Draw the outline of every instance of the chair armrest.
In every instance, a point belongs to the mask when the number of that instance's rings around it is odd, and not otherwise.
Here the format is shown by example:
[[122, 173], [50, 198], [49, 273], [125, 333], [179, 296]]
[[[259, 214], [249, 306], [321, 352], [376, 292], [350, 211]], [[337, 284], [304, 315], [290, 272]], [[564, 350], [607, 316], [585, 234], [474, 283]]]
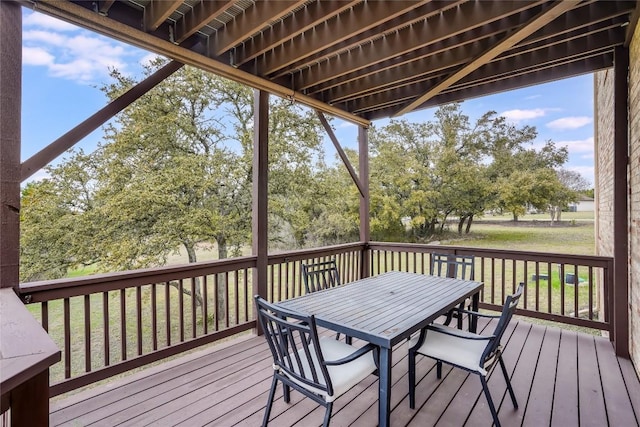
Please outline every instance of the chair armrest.
[[442, 327], [438, 325], [429, 325], [426, 329], [452, 336], [464, 339], [475, 340], [484, 340], [488, 341], [496, 337], [493, 335], [480, 335], [470, 332], [458, 329], [447, 327]]
[[487, 318], [499, 318], [502, 316], [500, 315], [491, 315], [478, 312], [470, 310], [466, 310], [457, 308], [452, 309], [461, 313], [465, 313], [474, 316], [482, 317]]
[[[347, 363], [352, 361], [358, 358], [371, 351], [376, 351], [378, 347], [370, 343], [360, 348], [351, 354], [343, 358], [337, 360], [333, 360], [329, 361], [325, 360], [325, 365], [330, 366], [339, 365]], [[376, 358], [374, 353], [374, 355], [374, 361]]]

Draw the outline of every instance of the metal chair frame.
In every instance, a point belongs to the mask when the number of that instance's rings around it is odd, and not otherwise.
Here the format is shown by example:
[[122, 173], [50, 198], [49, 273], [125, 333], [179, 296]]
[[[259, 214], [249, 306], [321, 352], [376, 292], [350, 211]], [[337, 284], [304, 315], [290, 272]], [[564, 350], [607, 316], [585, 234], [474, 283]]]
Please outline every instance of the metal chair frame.
[[437, 376], [440, 380], [442, 376], [442, 363], [446, 363], [475, 374], [479, 375], [483, 390], [496, 427], [500, 427], [498, 415], [487, 384], [487, 379], [495, 367], [499, 364], [507, 385], [508, 391], [515, 409], [519, 407], [502, 356], [503, 350], [500, 341], [513, 315], [524, 288], [524, 283], [520, 283], [516, 293], [507, 297], [500, 315], [489, 315], [467, 310], [463, 310], [471, 316], [499, 319], [497, 324], [492, 334], [487, 336], [465, 333], [453, 328], [436, 325], [430, 326], [422, 330], [416, 344], [409, 349], [409, 392], [410, 408], [415, 409], [415, 394], [416, 354], [421, 354], [433, 358], [432, 356], [423, 354], [419, 352], [430, 330], [456, 337], [462, 343], [466, 340], [486, 340], [487, 344], [481, 356], [479, 366], [483, 367], [486, 373], [475, 370], [471, 370], [447, 360], [434, 358], [437, 363]]
[[276, 307], [258, 296], [254, 296], [258, 314], [258, 318], [274, 360], [273, 364], [274, 374], [262, 425], [267, 427], [278, 381], [282, 381], [283, 387], [284, 401], [290, 403], [290, 389], [293, 388], [326, 408], [324, 417], [323, 426], [328, 427], [332, 412], [333, 400], [327, 401], [320, 393], [324, 392], [331, 397], [334, 393], [332, 380], [327, 367], [348, 363], [355, 360], [372, 351], [376, 365], [378, 356], [377, 347], [372, 344], [368, 344], [358, 349], [354, 347], [354, 352], [349, 355], [338, 360], [329, 361], [325, 360], [317, 331], [315, 317], [293, 312]]

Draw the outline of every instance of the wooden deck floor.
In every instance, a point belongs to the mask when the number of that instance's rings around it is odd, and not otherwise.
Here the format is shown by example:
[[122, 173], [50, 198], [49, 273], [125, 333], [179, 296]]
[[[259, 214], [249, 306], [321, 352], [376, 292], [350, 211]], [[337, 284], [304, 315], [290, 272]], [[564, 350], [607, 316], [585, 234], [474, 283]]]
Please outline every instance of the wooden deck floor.
[[[96, 388], [53, 403], [50, 418], [52, 425], [83, 426], [87, 425], [166, 426], [253, 426], [260, 425], [271, 379], [270, 354], [263, 337], [249, 337], [221, 347], [198, 352]], [[503, 426], [637, 426], [640, 420], [640, 384], [630, 360], [616, 358], [608, 339], [513, 320], [503, 340], [506, 344], [505, 359], [520, 406], [517, 411], [512, 407], [502, 375], [497, 369], [488, 381], [497, 406]], [[416, 410], [409, 410], [406, 349], [405, 343], [394, 350], [391, 426], [489, 426], [493, 423], [477, 376], [445, 367], [442, 381], [436, 379], [434, 362], [422, 357], [417, 366]], [[375, 426], [377, 422], [377, 377], [372, 376], [335, 401], [331, 426]], [[280, 387], [270, 426], [316, 426], [321, 425], [324, 409], [294, 391], [291, 404], [284, 404]]]

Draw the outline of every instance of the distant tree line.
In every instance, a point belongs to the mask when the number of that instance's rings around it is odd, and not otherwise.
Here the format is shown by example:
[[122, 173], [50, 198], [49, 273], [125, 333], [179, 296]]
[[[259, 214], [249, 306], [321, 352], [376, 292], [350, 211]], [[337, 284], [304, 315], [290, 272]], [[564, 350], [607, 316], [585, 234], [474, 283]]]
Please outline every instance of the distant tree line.
[[[59, 165], [47, 167], [48, 178], [27, 184], [22, 193], [21, 226], [21, 277], [23, 281], [62, 277], [73, 267], [92, 265], [99, 271], [113, 271], [163, 265], [169, 255], [183, 248], [190, 262], [197, 262], [199, 251], [216, 248], [219, 259], [238, 254], [251, 240], [251, 206], [253, 95], [250, 88], [186, 66], [128, 108], [104, 128], [104, 139], [95, 152], [72, 151]], [[385, 126], [370, 128], [370, 153], [371, 233], [374, 240], [424, 242], [443, 232], [453, 217], [459, 233], [468, 233], [474, 220], [490, 209], [510, 212], [516, 221], [530, 208], [551, 212], [577, 199], [579, 191], [587, 189], [583, 178], [562, 168], [567, 159], [567, 150], [548, 141], [539, 149], [530, 146], [538, 135], [532, 126], [517, 127], [491, 111], [472, 123], [457, 103], [439, 107], [433, 121], [422, 123], [394, 120]], [[269, 200], [272, 246], [292, 249], [358, 240], [360, 195], [341, 162], [326, 162], [323, 147], [323, 129], [315, 114], [284, 99], [270, 97]], [[101, 87], [108, 99], [114, 99], [136, 83], [114, 69], [111, 82]], [[163, 64], [160, 59], [145, 68], [146, 76]], [[345, 150], [357, 168], [357, 152]]]

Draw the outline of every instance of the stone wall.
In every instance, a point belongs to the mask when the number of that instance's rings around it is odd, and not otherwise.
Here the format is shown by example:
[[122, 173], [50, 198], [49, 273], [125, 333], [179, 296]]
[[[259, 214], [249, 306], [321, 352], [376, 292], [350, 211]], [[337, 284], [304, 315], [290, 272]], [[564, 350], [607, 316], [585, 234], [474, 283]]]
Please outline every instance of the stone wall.
[[[629, 100], [629, 173], [628, 180], [630, 188], [629, 197], [629, 258], [629, 287], [630, 309], [629, 317], [630, 337], [630, 354], [640, 376], [640, 28], [637, 28], [630, 46]], [[614, 116], [614, 73], [611, 69], [596, 73], [594, 81], [595, 113], [595, 150], [596, 226], [596, 254], [606, 256], [613, 256], [613, 172]]]

